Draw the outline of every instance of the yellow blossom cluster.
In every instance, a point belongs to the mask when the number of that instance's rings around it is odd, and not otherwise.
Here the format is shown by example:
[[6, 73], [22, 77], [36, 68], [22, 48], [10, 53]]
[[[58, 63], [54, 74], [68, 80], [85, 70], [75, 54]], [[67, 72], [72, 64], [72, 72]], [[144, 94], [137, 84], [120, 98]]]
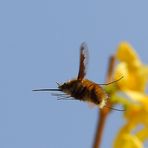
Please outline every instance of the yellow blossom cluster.
[[142, 63], [134, 49], [127, 42], [123, 42], [118, 46], [117, 50], [116, 55], [115, 55], [118, 61], [119, 61], [115, 69], [114, 78], [117, 79], [122, 76], [124, 76], [123, 79], [117, 82], [117, 86], [119, 91], [125, 94], [124, 95], [124, 96], [127, 101], [126, 106], [126, 110], [124, 113], [125, 123], [121, 129], [119, 131], [115, 139], [113, 146], [115, 148], [143, 148], [144, 146], [144, 141], [145, 143], [148, 139], [148, 95], [146, 92], [146, 85], [148, 78], [148, 66], [147, 66]]

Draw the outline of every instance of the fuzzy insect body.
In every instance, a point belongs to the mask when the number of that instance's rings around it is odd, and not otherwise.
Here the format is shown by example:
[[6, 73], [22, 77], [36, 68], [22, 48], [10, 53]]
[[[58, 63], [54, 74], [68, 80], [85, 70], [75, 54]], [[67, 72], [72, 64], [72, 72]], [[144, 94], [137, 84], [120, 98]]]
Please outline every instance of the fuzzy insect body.
[[[87, 79], [85, 79], [86, 71], [86, 67], [88, 60], [88, 49], [86, 44], [84, 43], [82, 43], [80, 47], [80, 59], [79, 70], [77, 78], [73, 80], [71, 80], [62, 84], [61, 85], [57, 83], [58, 84], [58, 88], [56, 89], [42, 89], [32, 90], [35, 91], [57, 91], [64, 92], [64, 94], [53, 94], [58, 97], [64, 100], [68, 100], [68, 98], [72, 97], [77, 100], [91, 102], [97, 105], [101, 108], [103, 108], [106, 104], [108, 97], [108, 95], [100, 85]], [[105, 85], [111, 84], [109, 83], [107, 84], [102, 84]]]
[[61, 85], [60, 84], [58, 88], [69, 96], [81, 101], [86, 101], [91, 102], [97, 105], [101, 108], [105, 105], [108, 98], [108, 97], [107, 93], [103, 90], [103, 88], [94, 82], [90, 81], [91, 80], [85, 79], [81, 80], [81, 81], [77, 79], [73, 79], [75, 80], [71, 80]]

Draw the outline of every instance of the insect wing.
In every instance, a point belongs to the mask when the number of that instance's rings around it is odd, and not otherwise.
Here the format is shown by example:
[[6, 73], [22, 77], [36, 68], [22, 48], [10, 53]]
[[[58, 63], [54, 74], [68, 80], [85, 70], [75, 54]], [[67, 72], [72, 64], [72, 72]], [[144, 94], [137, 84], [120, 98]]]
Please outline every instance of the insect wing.
[[76, 79], [81, 80], [85, 77], [86, 73], [86, 66], [88, 62], [88, 48], [85, 42], [83, 42], [80, 47], [80, 60], [79, 69], [78, 78]]

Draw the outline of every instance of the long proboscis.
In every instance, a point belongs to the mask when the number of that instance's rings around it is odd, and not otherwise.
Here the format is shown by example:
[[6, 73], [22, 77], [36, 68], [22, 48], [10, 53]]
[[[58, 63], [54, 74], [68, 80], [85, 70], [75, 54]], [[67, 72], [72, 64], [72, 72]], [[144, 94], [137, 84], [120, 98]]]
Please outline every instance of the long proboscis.
[[34, 91], [62, 91], [59, 89], [33, 89], [35, 90], [31, 90]]

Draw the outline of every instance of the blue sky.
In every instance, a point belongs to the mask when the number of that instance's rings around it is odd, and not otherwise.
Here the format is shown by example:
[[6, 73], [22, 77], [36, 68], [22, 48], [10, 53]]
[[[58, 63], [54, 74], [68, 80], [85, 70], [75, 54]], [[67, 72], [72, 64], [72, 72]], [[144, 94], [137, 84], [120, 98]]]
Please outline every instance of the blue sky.
[[[56, 98], [45, 92], [39, 93], [32, 92], [31, 89], [51, 87], [49, 88], [56, 88], [56, 82], [63, 82], [75, 77], [78, 73], [79, 57], [79, 47], [81, 42], [85, 41], [89, 48], [89, 62], [87, 78], [96, 82], [100, 83], [104, 82], [107, 68], [108, 57], [114, 52], [118, 44], [122, 41], [127, 41], [133, 45], [140, 56], [144, 63], [148, 63], [147, 55], [148, 53], [148, 44], [147, 40], [148, 36], [148, 20], [147, 16], [148, 12], [148, 0], [141, 1], [127, 0], [122, 1], [118, 0], [106, 1], [108, 0], [77, 0], [73, 1], [69, 0], [27, 0], [23, 1], [17, 0], [0, 1], [0, 90], [0, 147], [5, 148], [33, 148], [65, 148], [69, 147], [74, 148], [91, 148], [98, 115], [98, 108], [90, 109], [86, 103], [75, 101], [57, 101]], [[106, 126], [102, 144], [103, 148], [111, 147], [114, 138], [119, 128], [123, 125], [122, 112], [113, 111], [109, 117]]]

